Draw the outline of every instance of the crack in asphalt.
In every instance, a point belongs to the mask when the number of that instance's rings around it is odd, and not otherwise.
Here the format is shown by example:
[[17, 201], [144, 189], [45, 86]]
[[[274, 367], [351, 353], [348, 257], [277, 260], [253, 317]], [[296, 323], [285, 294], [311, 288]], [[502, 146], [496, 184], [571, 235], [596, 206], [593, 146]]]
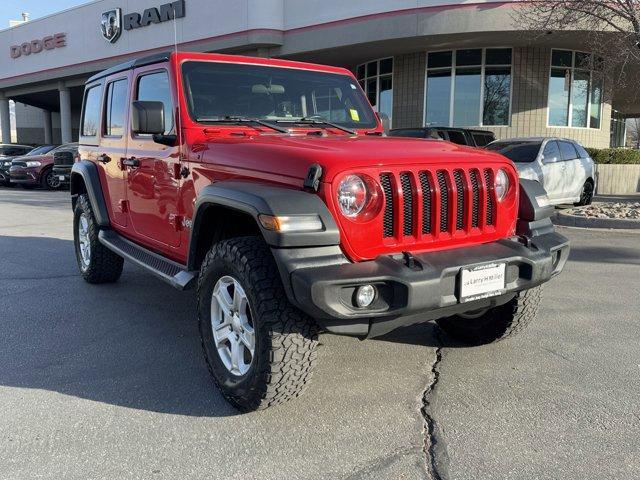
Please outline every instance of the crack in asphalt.
[[436, 390], [440, 377], [440, 373], [438, 367], [442, 359], [442, 352], [443, 348], [441, 346], [436, 349], [435, 355], [435, 359], [431, 367], [431, 381], [427, 386], [423, 394], [421, 412], [425, 423], [424, 432], [425, 437], [424, 442], [424, 452], [427, 471], [432, 480], [446, 480], [448, 478], [448, 467], [449, 459], [441, 428], [436, 421], [432, 413], [433, 399], [436, 394]]

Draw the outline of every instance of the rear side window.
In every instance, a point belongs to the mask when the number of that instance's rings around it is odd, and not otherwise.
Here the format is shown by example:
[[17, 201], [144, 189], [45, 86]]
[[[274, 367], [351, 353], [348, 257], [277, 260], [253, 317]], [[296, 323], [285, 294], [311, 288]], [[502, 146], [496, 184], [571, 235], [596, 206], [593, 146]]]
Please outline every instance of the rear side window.
[[457, 131], [449, 130], [448, 132], [449, 140], [450, 142], [461, 145], [467, 145], [468, 143], [465, 136], [463, 132], [459, 131]]
[[169, 134], [173, 129], [173, 104], [168, 75], [166, 71], [159, 71], [153, 73], [141, 75], [138, 79], [137, 96], [136, 100], [147, 101], [159, 101], [164, 103], [165, 134]]
[[404, 137], [421, 138], [425, 138], [425, 131], [421, 129], [404, 129], [400, 130], [394, 130], [390, 131], [389, 135], [392, 136]]
[[119, 137], [123, 135], [124, 131], [124, 125], [125, 111], [127, 103], [127, 92], [128, 82], [126, 78], [109, 83], [107, 86], [107, 92], [105, 104], [105, 111], [104, 134], [108, 136], [115, 136]]
[[576, 150], [574, 146], [571, 142], [563, 141], [558, 141], [563, 160], [570, 160], [577, 159], [578, 155]]
[[496, 139], [493, 136], [493, 135], [482, 133], [473, 133], [472, 135], [476, 145], [479, 147], [484, 147]]
[[81, 135], [86, 136], [97, 136], [98, 128], [100, 121], [100, 110], [102, 86], [100, 85], [89, 88], [85, 93], [84, 105], [82, 117], [82, 122]]
[[582, 158], [589, 158], [589, 153], [579, 144], [575, 143], [574, 145], [581, 159]]

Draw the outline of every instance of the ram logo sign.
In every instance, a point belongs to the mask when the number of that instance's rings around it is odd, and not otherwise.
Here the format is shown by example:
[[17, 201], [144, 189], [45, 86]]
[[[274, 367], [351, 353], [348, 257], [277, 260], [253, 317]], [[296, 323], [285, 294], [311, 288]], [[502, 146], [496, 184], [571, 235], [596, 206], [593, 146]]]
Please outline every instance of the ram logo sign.
[[179, 0], [173, 2], [164, 4], [157, 8], [153, 7], [144, 10], [143, 13], [133, 12], [122, 15], [120, 7], [102, 13], [101, 26], [102, 35], [108, 42], [113, 43], [120, 37], [122, 30], [130, 30], [147, 26], [153, 23], [159, 23], [185, 17], [185, 0]]
[[104, 38], [111, 43], [116, 42], [121, 33], [121, 8], [116, 8], [102, 13], [101, 17], [101, 31]]

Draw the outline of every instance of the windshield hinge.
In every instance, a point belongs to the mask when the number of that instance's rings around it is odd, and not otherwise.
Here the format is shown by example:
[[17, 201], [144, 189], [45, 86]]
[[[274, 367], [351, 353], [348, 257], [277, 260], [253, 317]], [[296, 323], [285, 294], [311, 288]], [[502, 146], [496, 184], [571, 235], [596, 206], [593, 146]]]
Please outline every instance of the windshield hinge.
[[303, 185], [306, 188], [313, 189], [314, 191], [318, 191], [321, 177], [323, 173], [322, 167], [318, 164], [312, 164], [309, 168], [305, 179]]

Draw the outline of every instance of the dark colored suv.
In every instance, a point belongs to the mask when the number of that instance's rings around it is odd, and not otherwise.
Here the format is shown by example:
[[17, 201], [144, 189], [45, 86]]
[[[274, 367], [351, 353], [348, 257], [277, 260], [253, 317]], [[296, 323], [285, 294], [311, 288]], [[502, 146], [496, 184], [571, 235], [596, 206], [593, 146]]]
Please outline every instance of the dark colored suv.
[[78, 147], [78, 143], [68, 143], [57, 147], [44, 154], [39, 153], [26, 155], [12, 160], [12, 164], [9, 171], [11, 183], [19, 184], [26, 188], [33, 188], [39, 186], [45, 189], [56, 189], [60, 187], [60, 182], [58, 178], [54, 176], [53, 169], [54, 155], [58, 152], [69, 151], [76, 155]]
[[12, 159], [26, 154], [35, 149], [32, 146], [11, 144], [0, 144], [0, 184], [6, 186], [10, 185], [9, 171]]
[[473, 147], [484, 147], [495, 140], [495, 134], [491, 131], [472, 129], [464, 129], [449, 127], [419, 127], [417, 128], [403, 128], [393, 129], [389, 132], [389, 136], [434, 139], [440, 139], [461, 145], [465, 145]]

